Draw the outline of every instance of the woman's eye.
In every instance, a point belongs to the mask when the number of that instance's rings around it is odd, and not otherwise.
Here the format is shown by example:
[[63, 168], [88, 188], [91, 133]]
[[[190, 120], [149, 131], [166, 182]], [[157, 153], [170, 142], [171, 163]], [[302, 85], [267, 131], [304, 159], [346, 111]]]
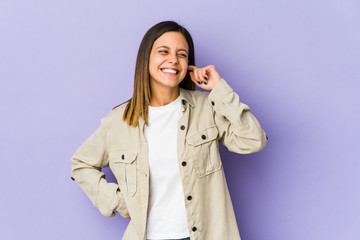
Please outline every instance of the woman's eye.
[[[159, 50], [159, 53], [166, 54], [168, 54], [168, 51], [166, 50]], [[178, 56], [186, 58], [188, 56], [185, 54], [178, 54]]]

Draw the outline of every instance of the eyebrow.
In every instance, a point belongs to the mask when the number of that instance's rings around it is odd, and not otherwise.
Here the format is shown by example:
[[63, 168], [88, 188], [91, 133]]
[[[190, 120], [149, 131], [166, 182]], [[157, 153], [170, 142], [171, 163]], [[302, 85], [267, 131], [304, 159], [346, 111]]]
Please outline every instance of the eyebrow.
[[[155, 49], [162, 48], [164, 48], [171, 49], [167, 46], [160, 46]], [[184, 52], [189, 53], [184, 49], [180, 49], [177, 51], [186, 51]]]

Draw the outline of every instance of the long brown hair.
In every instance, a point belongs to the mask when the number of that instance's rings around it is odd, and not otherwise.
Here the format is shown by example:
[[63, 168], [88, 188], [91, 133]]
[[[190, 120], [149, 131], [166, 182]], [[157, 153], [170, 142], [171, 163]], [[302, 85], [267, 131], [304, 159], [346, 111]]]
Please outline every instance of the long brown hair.
[[[163, 21], [150, 28], [145, 34], [141, 42], [138, 52], [136, 63], [134, 79], [134, 84], [133, 95], [126, 107], [124, 112], [123, 119], [129, 125], [136, 127], [141, 115], [148, 126], [148, 108], [151, 98], [150, 76], [149, 69], [149, 61], [151, 50], [155, 41], [163, 34], [167, 32], [174, 31], [182, 33], [186, 40], [189, 46], [188, 61], [188, 65], [195, 65], [194, 46], [192, 38], [189, 32], [182, 26], [173, 21]], [[185, 89], [193, 90], [195, 89], [195, 85], [190, 76], [188, 71], [185, 77], [178, 86]]]

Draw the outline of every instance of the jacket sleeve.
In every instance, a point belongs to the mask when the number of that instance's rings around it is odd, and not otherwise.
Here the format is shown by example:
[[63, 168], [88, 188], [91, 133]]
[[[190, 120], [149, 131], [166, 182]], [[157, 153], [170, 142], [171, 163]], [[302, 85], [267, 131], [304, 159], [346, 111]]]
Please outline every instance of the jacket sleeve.
[[116, 211], [125, 218], [129, 214], [122, 194], [117, 183], [108, 183], [105, 178], [105, 174], [101, 171], [103, 167], [107, 167], [109, 165], [106, 138], [106, 122], [104, 118], [101, 118], [101, 123], [97, 130], [81, 144], [71, 158], [71, 171], [72, 179], [76, 181], [92, 202], [94, 207], [98, 208], [102, 215], [110, 217], [116, 216], [114, 211]]
[[209, 95], [208, 99], [214, 110], [215, 120], [219, 132], [220, 142], [227, 147], [229, 151], [244, 154], [257, 152], [263, 149], [267, 142], [267, 136], [257, 120], [250, 111], [249, 107], [245, 103], [240, 102], [239, 97], [223, 78], [214, 86]]

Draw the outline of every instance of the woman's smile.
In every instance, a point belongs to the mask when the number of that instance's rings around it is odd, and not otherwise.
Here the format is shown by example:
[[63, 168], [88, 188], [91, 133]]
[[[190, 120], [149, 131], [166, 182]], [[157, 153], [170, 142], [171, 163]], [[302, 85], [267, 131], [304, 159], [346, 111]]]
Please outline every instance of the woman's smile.
[[166, 75], [173, 76], [177, 76], [179, 72], [177, 69], [171, 68], [161, 68], [163, 69], [159, 69]]

